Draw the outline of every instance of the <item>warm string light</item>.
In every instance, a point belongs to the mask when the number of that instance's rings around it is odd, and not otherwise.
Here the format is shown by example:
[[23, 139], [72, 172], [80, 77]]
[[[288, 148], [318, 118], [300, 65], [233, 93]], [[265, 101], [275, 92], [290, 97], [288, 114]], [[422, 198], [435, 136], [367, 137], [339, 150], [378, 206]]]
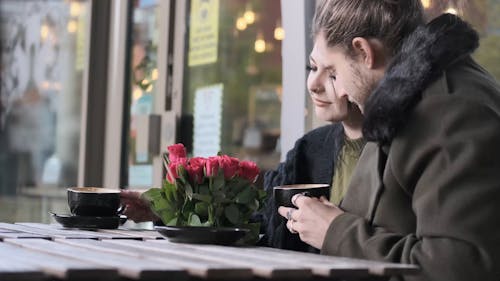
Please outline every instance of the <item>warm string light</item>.
[[424, 8], [426, 9], [430, 7], [431, 5], [431, 0], [421, 0], [421, 2]]
[[76, 2], [71, 2], [70, 7], [70, 14], [72, 17], [76, 17], [80, 15], [81, 13], [81, 7], [80, 3]]
[[153, 80], [157, 80], [158, 78], [158, 69], [156, 68], [154, 68], [151, 73], [151, 79]]
[[244, 13], [243, 17], [248, 25], [253, 24], [255, 21], [256, 16], [254, 11], [252, 9], [250, 4], [248, 4]]
[[285, 32], [281, 25], [281, 23], [282, 22], [278, 21], [276, 26], [274, 30], [274, 38], [279, 41], [283, 40], [285, 36]]
[[70, 33], [75, 33], [77, 30], [78, 26], [76, 21], [74, 20], [70, 20], [67, 25], [67, 31]]
[[256, 40], [254, 44], [254, 48], [257, 53], [261, 53], [265, 52], [266, 48], [266, 43], [261, 32], [260, 31], [257, 35], [257, 36]]
[[238, 17], [238, 19], [236, 21], [236, 28], [241, 31], [245, 30], [247, 27], [247, 23], [244, 17]]
[[42, 24], [40, 30], [40, 35], [42, 40], [46, 40], [48, 38], [50, 30], [49, 26], [46, 24]]

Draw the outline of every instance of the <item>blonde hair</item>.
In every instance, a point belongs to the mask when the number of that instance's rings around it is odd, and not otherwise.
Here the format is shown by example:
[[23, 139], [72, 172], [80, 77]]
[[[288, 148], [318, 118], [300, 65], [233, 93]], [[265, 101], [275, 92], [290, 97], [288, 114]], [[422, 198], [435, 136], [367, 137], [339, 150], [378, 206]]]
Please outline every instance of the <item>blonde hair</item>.
[[352, 50], [351, 42], [356, 37], [375, 38], [381, 41], [391, 54], [396, 53], [399, 49], [402, 39], [412, 32], [417, 26], [424, 23], [423, 9], [420, 0], [318, 0], [312, 26], [312, 34], [315, 38], [318, 34], [322, 33], [330, 47], [338, 45], [342, 47], [350, 54]]

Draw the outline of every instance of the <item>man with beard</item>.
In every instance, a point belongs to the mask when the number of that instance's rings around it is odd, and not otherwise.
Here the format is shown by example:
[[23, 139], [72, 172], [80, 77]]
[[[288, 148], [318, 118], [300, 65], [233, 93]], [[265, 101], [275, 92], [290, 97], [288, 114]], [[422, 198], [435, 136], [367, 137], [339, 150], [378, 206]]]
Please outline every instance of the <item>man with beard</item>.
[[364, 115], [363, 136], [368, 140], [343, 201], [337, 206], [325, 201], [298, 195], [292, 199], [297, 209], [279, 207], [279, 214], [289, 218], [287, 225], [290, 232], [298, 232], [303, 241], [318, 249], [324, 254], [415, 264], [422, 269], [418, 275], [406, 276], [404, 280], [497, 280], [500, 276], [500, 159], [498, 146], [500, 142], [500, 86], [486, 71], [474, 62], [470, 55], [478, 46], [478, 35], [469, 25], [456, 16], [445, 14], [427, 24], [423, 24], [420, 0], [321, 0], [317, 7], [313, 25], [323, 36], [336, 57], [331, 76], [339, 90], [337, 94], [356, 104]]

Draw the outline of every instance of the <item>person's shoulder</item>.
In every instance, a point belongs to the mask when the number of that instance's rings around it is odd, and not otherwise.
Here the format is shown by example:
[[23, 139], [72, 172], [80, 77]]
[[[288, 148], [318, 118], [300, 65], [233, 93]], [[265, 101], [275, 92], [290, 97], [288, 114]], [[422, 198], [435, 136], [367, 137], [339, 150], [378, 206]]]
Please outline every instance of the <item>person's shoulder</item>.
[[496, 112], [500, 112], [500, 86], [491, 75], [471, 58], [467, 56], [450, 65], [437, 80], [430, 84], [423, 94], [424, 102], [421, 104], [425, 106], [429, 103], [442, 103], [438, 106], [448, 105], [447, 106], [470, 108], [468, 107], [477, 106], [491, 109]]
[[[497, 96], [500, 95], [500, 86], [493, 76], [489, 73], [481, 66], [473, 60], [470, 56], [467, 56], [458, 60], [454, 63], [450, 64], [438, 78], [430, 86], [426, 92], [427, 95], [446, 94], [452, 94], [456, 96], [474, 98], [481, 97], [476, 93], [493, 93]], [[440, 85], [441, 87], [437, 89], [442, 91], [429, 91], [429, 89], [436, 89], [435, 85]]]
[[317, 152], [323, 151], [325, 147], [334, 147], [339, 142], [340, 138], [343, 138], [343, 128], [341, 123], [333, 123], [323, 126], [319, 127], [310, 131], [297, 141], [295, 146], [299, 151], [309, 153], [315, 154]]

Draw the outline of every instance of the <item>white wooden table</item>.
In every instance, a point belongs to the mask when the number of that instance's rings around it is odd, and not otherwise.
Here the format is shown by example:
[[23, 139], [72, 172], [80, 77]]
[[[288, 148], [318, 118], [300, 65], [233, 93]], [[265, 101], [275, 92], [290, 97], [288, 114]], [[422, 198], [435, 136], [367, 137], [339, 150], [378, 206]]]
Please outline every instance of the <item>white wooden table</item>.
[[387, 276], [417, 274], [419, 269], [412, 265], [393, 264], [304, 253], [261, 247], [235, 247], [210, 245], [171, 243], [155, 231], [137, 231], [124, 229], [91, 231], [87, 230], [65, 229], [56, 224], [20, 223], [12, 224], [0, 223], [0, 280], [124, 280], [195, 280], [200, 279], [223, 280], [316, 280], [351, 280], [377, 278]]

